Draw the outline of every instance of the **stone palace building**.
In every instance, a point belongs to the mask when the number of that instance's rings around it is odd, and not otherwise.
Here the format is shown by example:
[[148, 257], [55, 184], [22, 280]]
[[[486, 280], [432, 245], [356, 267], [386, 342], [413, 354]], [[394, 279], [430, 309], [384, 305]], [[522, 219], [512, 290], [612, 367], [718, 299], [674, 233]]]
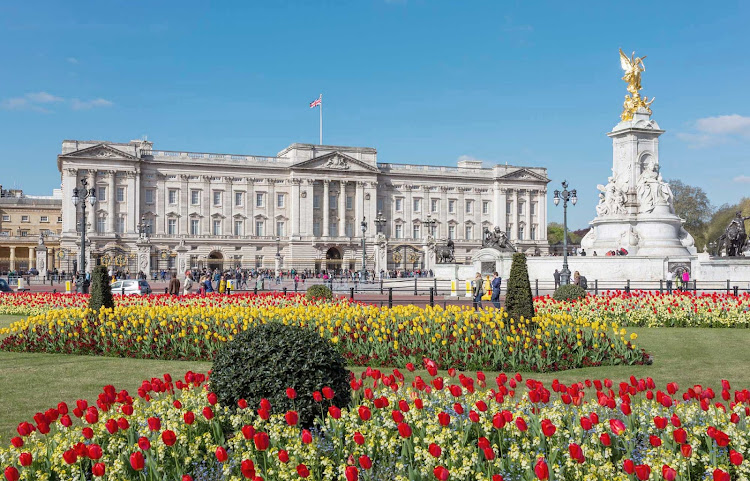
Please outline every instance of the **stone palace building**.
[[97, 204], [86, 207], [87, 270], [98, 263], [132, 273], [189, 268], [273, 268], [280, 263], [281, 269], [361, 269], [362, 259], [362, 219], [366, 221], [365, 242], [367, 269], [428, 269], [434, 264], [433, 245], [454, 239], [456, 262], [469, 262], [472, 251], [481, 246], [484, 230], [501, 226], [521, 252], [547, 254], [546, 168], [500, 165], [484, 168], [481, 161], [463, 160], [455, 167], [380, 163], [375, 148], [293, 144], [272, 157], [155, 150], [152, 141], [138, 140], [127, 143], [65, 140], [57, 160], [63, 190], [61, 248], [80, 253], [80, 209], [70, 199], [83, 178], [96, 189]]

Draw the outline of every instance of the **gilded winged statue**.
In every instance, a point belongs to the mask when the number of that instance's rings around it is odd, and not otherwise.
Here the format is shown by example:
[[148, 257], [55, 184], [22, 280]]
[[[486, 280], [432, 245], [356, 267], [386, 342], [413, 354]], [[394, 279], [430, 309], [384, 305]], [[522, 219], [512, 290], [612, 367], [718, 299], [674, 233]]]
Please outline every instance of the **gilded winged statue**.
[[647, 97], [641, 97], [639, 92], [642, 88], [641, 83], [641, 73], [646, 70], [643, 61], [647, 56], [636, 57], [634, 51], [630, 58], [620, 48], [619, 52], [622, 70], [626, 73], [621, 79], [628, 83], [627, 90], [630, 95], [626, 95], [621, 116], [622, 121], [632, 120], [634, 113], [640, 108], [644, 108], [651, 114], [650, 106], [654, 99], [649, 101]]

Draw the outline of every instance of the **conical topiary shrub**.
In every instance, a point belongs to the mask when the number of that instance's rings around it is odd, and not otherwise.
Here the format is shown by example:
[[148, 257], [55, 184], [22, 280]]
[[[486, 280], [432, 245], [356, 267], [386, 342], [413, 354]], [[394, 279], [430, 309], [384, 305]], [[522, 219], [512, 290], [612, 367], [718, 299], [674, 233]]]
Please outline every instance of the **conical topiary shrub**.
[[95, 311], [99, 311], [101, 307], [114, 308], [114, 302], [106, 266], [100, 265], [95, 267], [91, 275], [91, 293], [89, 301], [89, 308]]
[[525, 254], [516, 252], [513, 256], [511, 269], [509, 279], [507, 285], [507, 292], [505, 305], [508, 312], [509, 317], [518, 320], [522, 317], [526, 319], [531, 319], [534, 315], [533, 297], [531, 290]]

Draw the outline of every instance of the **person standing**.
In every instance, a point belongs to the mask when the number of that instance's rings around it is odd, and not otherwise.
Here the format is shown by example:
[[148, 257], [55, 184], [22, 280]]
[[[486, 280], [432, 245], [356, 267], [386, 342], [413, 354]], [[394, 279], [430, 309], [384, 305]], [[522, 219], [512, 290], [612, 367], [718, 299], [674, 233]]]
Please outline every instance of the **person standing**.
[[560, 285], [560, 273], [556, 268], [553, 274], [555, 289], [557, 289]]
[[185, 272], [185, 278], [183, 284], [183, 295], [190, 295], [193, 282], [193, 281], [191, 272], [189, 270]]
[[171, 277], [171, 279], [169, 283], [169, 287], [168, 290], [169, 294], [170, 294], [174, 296], [178, 296], [180, 293], [180, 282], [176, 275]]
[[689, 270], [684, 270], [682, 274], [682, 277], [683, 289], [687, 291], [689, 288], [690, 275], [688, 271]]
[[475, 310], [482, 310], [481, 299], [484, 294], [483, 281], [481, 273], [476, 273], [472, 288], [473, 299]]
[[498, 272], [494, 272], [492, 281], [491, 282], [491, 292], [492, 290], [491, 299], [492, 304], [493, 303], [494, 307], [499, 309], [501, 307], [500, 300], [501, 284], [502, 280], [500, 276], [499, 278]]

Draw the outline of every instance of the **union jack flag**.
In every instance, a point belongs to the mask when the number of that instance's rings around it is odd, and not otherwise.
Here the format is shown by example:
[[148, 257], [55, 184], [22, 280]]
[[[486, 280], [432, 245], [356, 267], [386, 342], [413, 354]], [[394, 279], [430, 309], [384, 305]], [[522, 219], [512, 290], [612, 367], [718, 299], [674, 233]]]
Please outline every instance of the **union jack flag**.
[[322, 105], [322, 95], [317, 99], [315, 100], [310, 103], [310, 108], [314, 108], [314, 107]]

